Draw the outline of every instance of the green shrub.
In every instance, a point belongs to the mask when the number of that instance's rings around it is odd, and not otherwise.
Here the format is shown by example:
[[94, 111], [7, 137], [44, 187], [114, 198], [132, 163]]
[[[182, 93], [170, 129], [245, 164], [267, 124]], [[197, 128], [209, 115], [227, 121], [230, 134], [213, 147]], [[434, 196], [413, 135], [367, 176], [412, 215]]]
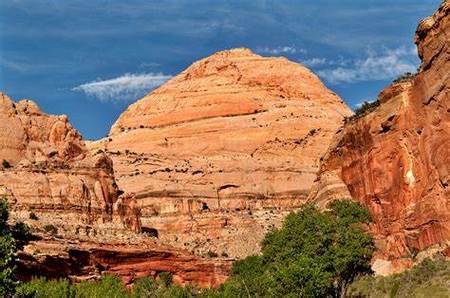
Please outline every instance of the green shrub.
[[163, 272], [159, 273], [159, 278], [163, 285], [167, 286], [171, 285], [173, 281], [173, 277], [172, 273], [168, 272]]
[[3, 160], [2, 163], [3, 168], [6, 169], [11, 168], [11, 167], [10, 163], [6, 160]]
[[364, 276], [355, 281], [349, 288], [347, 293], [349, 297], [450, 297], [450, 289], [448, 285], [450, 284], [450, 262], [446, 260], [442, 257], [434, 259], [436, 260], [427, 259], [415, 266], [411, 269], [401, 273], [385, 277], [381, 276], [376, 277], [372, 276]]
[[134, 283], [132, 296], [133, 298], [150, 297], [156, 297], [156, 295], [160, 286], [157, 281], [150, 277], [147, 277], [139, 279]]
[[16, 293], [16, 297], [51, 298], [73, 298], [101, 298], [105, 297], [118, 298], [135, 298], [156, 297], [167, 298], [200, 297], [200, 292], [197, 288], [190, 286], [183, 287], [171, 284], [171, 274], [161, 274], [164, 276], [157, 281], [150, 277], [138, 279], [131, 290], [127, 290], [121, 280], [117, 277], [106, 275], [102, 277], [99, 281], [85, 281], [79, 284], [72, 285], [66, 280], [47, 280], [44, 278], [38, 278], [23, 284], [18, 287]]
[[407, 72], [402, 74], [401, 75], [392, 81], [395, 83], [396, 83], [408, 81], [414, 79], [414, 78], [416, 75], [416, 73]]
[[112, 298], [126, 298], [130, 297], [130, 293], [126, 289], [124, 285], [120, 279], [116, 277], [108, 275], [106, 275], [101, 278], [101, 280], [96, 282], [89, 281], [83, 282], [75, 286], [76, 288], [76, 297], [81, 298], [101, 298], [105, 297]]
[[16, 245], [18, 249], [22, 249], [25, 244], [29, 241], [31, 240], [32, 236], [30, 229], [27, 225], [22, 222], [17, 222], [12, 226], [10, 230], [12, 235], [16, 242]]
[[354, 114], [352, 116], [344, 118], [344, 123], [349, 123], [354, 121], [372, 112], [380, 105], [380, 101], [377, 99], [378, 100], [370, 101], [364, 101], [359, 107], [354, 110]]
[[19, 297], [47, 298], [76, 298], [76, 288], [70, 284], [68, 280], [52, 280], [48, 281], [44, 278], [37, 278], [39, 279], [34, 279], [30, 282], [24, 283], [17, 288], [16, 296]]

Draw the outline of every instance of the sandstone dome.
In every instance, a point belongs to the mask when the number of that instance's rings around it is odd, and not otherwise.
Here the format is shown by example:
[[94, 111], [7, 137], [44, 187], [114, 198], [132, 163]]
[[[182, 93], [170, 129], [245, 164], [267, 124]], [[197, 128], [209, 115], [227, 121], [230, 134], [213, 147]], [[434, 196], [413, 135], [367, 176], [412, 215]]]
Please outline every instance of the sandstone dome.
[[[113, 126], [108, 138], [90, 145], [93, 150], [106, 149], [114, 161], [117, 184], [127, 192], [135, 194], [142, 209], [142, 225], [159, 230], [164, 241], [201, 251], [206, 249], [225, 250], [233, 255], [244, 255], [258, 250], [258, 244], [265, 231], [283, 219], [283, 213], [302, 205], [315, 178], [320, 158], [326, 150], [333, 136], [342, 123], [343, 118], [351, 114], [350, 110], [336, 94], [328, 89], [312, 71], [283, 57], [262, 57], [248, 49], [238, 48], [219, 52], [196, 62], [162, 86], [128, 107]], [[270, 217], [269, 210], [282, 209]], [[241, 241], [251, 236], [251, 241]]]

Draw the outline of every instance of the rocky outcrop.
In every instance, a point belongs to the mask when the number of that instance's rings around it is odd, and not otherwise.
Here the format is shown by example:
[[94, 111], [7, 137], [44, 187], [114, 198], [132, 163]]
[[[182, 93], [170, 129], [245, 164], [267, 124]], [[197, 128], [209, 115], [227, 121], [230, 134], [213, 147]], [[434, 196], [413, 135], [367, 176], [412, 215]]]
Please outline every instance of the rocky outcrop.
[[75, 281], [85, 279], [96, 278], [102, 274], [114, 274], [120, 276], [128, 284], [143, 276], [154, 276], [163, 271], [173, 272], [176, 282], [180, 284], [191, 283], [206, 287], [215, 286], [224, 281], [229, 270], [229, 262], [197, 257], [189, 253], [156, 243], [148, 233], [141, 233], [140, 209], [134, 196], [120, 191], [115, 181], [112, 160], [105, 154], [101, 152], [90, 153], [80, 135], [69, 123], [67, 117], [46, 115], [32, 101], [23, 100], [16, 103], [0, 92], [0, 197], [6, 196], [9, 202], [12, 221], [23, 221], [30, 226], [36, 239], [26, 246], [19, 254], [19, 267], [18, 274], [21, 279], [28, 279], [36, 275], [54, 278], [69, 278]]
[[19, 259], [18, 270], [20, 279], [27, 280], [34, 276], [44, 276], [48, 278], [67, 278], [74, 282], [92, 279], [96, 279], [105, 274], [119, 276], [126, 285], [132, 284], [136, 279], [148, 276], [157, 278], [160, 272], [172, 272], [174, 282], [181, 285], [196, 285], [202, 287], [216, 287], [225, 281], [230, 271], [231, 261], [215, 259], [203, 259], [194, 255], [168, 247], [157, 245], [151, 241], [140, 239], [139, 243], [115, 243], [114, 245], [102, 243], [52, 239], [48, 239], [44, 241], [31, 242], [24, 251], [19, 253]]
[[319, 176], [308, 199], [323, 207], [328, 201], [339, 198], [352, 198], [361, 202], [369, 208], [374, 222], [370, 229], [375, 236], [378, 249], [375, 259], [374, 268], [378, 273], [387, 274], [398, 271], [412, 264], [417, 253], [427, 249], [446, 248], [450, 240], [450, 195], [449, 191], [450, 139], [449, 74], [450, 62], [450, 3], [446, 0], [433, 16], [422, 21], [417, 28], [416, 41], [419, 55], [422, 60], [420, 71], [415, 77], [395, 83], [384, 90], [379, 97], [380, 105], [376, 110], [350, 122], [339, 132], [321, 164]]
[[246, 49], [234, 49], [220, 52], [197, 62], [168, 82], [128, 108], [115, 123], [108, 138], [88, 145], [92, 151], [105, 150], [114, 161], [117, 184], [127, 192], [134, 194], [141, 209], [142, 228], [158, 229], [160, 239], [167, 243], [187, 248], [197, 253], [205, 253], [209, 250], [232, 256], [244, 256], [258, 251], [259, 243], [266, 231], [279, 223], [285, 214], [303, 203], [315, 178], [319, 159], [324, 153], [344, 117], [352, 113], [339, 97], [324, 86], [316, 75], [306, 68], [283, 58], [268, 58], [259, 56]]
[[8, 196], [14, 210], [33, 210], [37, 212], [48, 213], [51, 217], [56, 209], [62, 213], [77, 213], [77, 223], [82, 222], [88, 224], [111, 221], [112, 217], [113, 206], [118, 198], [118, 189], [114, 179], [112, 161], [104, 154], [92, 155], [87, 149], [79, 133], [71, 127], [66, 116], [49, 116], [42, 112], [33, 101], [23, 100], [15, 103], [4, 94], [0, 94], [0, 159], [3, 165], [0, 171], [0, 185], [2, 193]]

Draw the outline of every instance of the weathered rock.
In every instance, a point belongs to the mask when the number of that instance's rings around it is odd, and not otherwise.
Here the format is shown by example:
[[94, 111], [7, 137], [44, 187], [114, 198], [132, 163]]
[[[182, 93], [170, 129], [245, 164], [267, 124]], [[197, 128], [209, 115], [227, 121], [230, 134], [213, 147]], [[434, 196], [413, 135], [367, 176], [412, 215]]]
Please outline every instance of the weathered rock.
[[[104, 148], [114, 161], [117, 184], [128, 193], [134, 193], [141, 210], [142, 227], [158, 229], [161, 240], [202, 253], [210, 250], [235, 256], [244, 256], [258, 251], [260, 241], [267, 230], [279, 223], [286, 212], [300, 206], [304, 201], [316, 176], [318, 162], [344, 117], [352, 113], [338, 96], [326, 88], [310, 70], [285, 58], [268, 58], [259, 56], [246, 49], [234, 49], [217, 53], [195, 63], [170, 81], [129, 107], [115, 123], [108, 138], [89, 145], [93, 151]], [[269, 209], [279, 209], [274, 216]]]
[[319, 177], [308, 199], [323, 207], [330, 200], [342, 198], [352, 198], [361, 202], [369, 208], [375, 223], [370, 228], [375, 237], [378, 250], [374, 260], [374, 268], [378, 273], [387, 274], [401, 270], [413, 263], [416, 253], [426, 249], [439, 247], [444, 250], [450, 242], [450, 195], [449, 191], [450, 139], [449, 75], [450, 69], [450, 4], [447, 0], [433, 16], [426, 19], [419, 24], [416, 36], [416, 42], [422, 63], [420, 71], [414, 78], [393, 84], [382, 92], [379, 97], [381, 104], [376, 110], [347, 124], [336, 137], [333, 144], [325, 156], [320, 170]]
[[231, 261], [215, 259], [203, 259], [188, 253], [159, 245], [149, 241], [140, 240], [139, 244], [121, 243], [110, 244], [91, 242], [83, 242], [54, 239], [50, 240], [44, 241], [31, 242], [24, 251], [19, 253], [20, 262], [18, 266], [19, 277], [23, 280], [27, 280], [34, 276], [44, 276], [48, 278], [66, 278], [75, 282], [92, 279], [96, 279], [105, 274], [119, 276], [127, 286], [139, 278], [149, 276], [156, 278], [160, 272], [169, 272], [173, 274], [174, 282], [181, 285], [189, 284], [204, 287], [216, 287], [225, 281], [230, 271]]
[[87, 149], [79, 133], [71, 127], [66, 116], [50, 116], [43, 113], [33, 101], [25, 100], [15, 103], [5, 95], [0, 93], [0, 161], [5, 161], [11, 166], [0, 169], [0, 184], [3, 189], [3, 194], [8, 195], [14, 203], [11, 207], [16, 210], [27, 210], [48, 211], [50, 217], [56, 209], [62, 212], [79, 213], [79, 222], [89, 223], [109, 221], [112, 217], [112, 207], [118, 197], [118, 189], [115, 183], [111, 159], [104, 154], [93, 156]]
[[6, 196], [9, 200], [12, 220], [26, 222], [40, 240], [34, 241], [19, 253], [20, 263], [18, 275], [23, 279], [28, 279], [36, 275], [41, 275], [54, 278], [69, 277], [75, 280], [97, 277], [101, 274], [115, 274], [121, 276], [128, 284], [136, 278], [148, 275], [152, 276], [162, 271], [169, 271], [175, 274], [175, 281], [181, 284], [192, 283], [204, 286], [214, 286], [224, 281], [229, 269], [229, 262], [203, 259], [182, 251], [150, 241], [148, 235], [135, 233], [141, 232], [140, 209], [134, 197], [128, 194], [121, 195], [115, 182], [112, 160], [102, 152], [90, 153], [86, 147], [79, 133], [70, 126], [66, 116], [52, 116], [44, 114], [35, 103], [26, 100], [15, 103], [5, 95], [0, 93], [0, 162], [5, 161], [5, 168], [0, 164], [0, 196]]

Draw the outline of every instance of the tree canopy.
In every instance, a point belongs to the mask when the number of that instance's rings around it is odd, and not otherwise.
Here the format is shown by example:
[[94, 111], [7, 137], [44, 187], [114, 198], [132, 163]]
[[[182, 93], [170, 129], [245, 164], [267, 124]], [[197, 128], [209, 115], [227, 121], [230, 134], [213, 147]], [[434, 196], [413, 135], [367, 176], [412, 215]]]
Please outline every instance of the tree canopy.
[[262, 242], [262, 256], [251, 256], [234, 264], [231, 278], [221, 287], [219, 296], [228, 297], [264, 297], [269, 296], [282, 297], [335, 297], [343, 295], [347, 287], [357, 276], [371, 272], [370, 263], [374, 250], [373, 240], [364, 230], [364, 224], [369, 223], [370, 219], [369, 213], [360, 204], [349, 201], [335, 201], [328, 206], [329, 210], [321, 213], [315, 206], [305, 205], [299, 212], [290, 214], [286, 219], [282, 227], [269, 233]]

